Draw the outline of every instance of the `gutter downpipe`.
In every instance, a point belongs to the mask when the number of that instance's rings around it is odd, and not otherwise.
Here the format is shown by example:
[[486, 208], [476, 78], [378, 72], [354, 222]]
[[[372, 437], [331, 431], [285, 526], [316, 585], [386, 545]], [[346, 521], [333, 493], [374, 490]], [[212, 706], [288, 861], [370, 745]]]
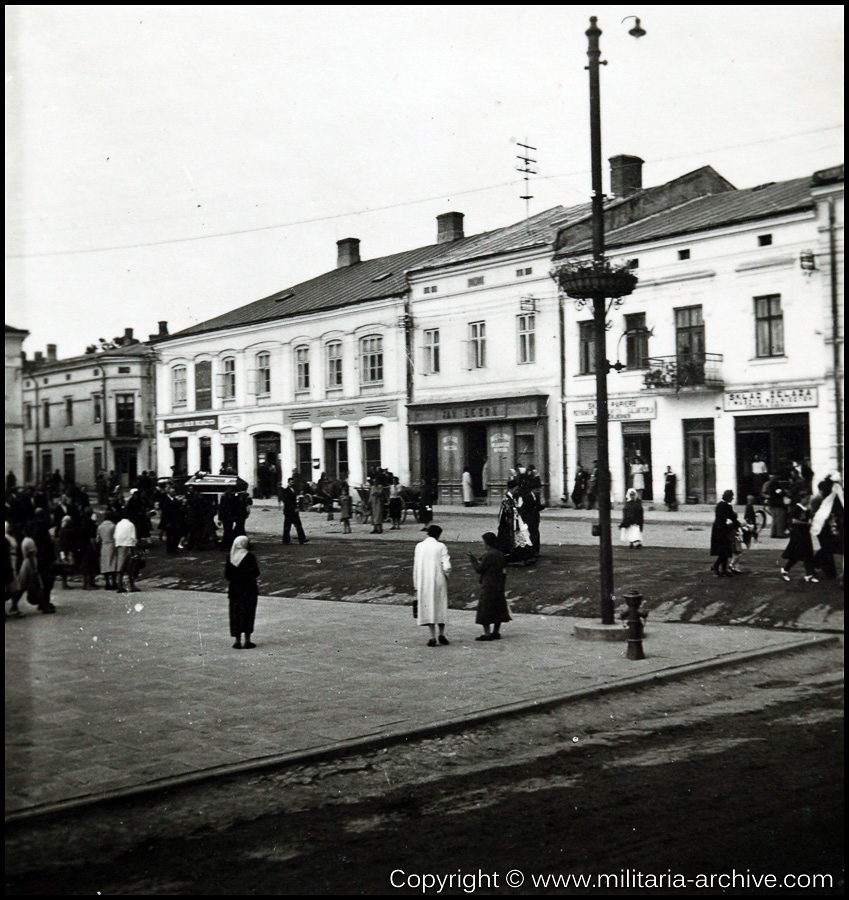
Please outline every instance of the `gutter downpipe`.
[[830, 291], [831, 299], [832, 329], [833, 374], [835, 401], [836, 454], [837, 468], [842, 480], [844, 472], [843, 431], [844, 427], [843, 418], [842, 395], [840, 376], [840, 361], [839, 334], [840, 324], [837, 279], [837, 260], [836, 237], [835, 204], [833, 198], [828, 198]]

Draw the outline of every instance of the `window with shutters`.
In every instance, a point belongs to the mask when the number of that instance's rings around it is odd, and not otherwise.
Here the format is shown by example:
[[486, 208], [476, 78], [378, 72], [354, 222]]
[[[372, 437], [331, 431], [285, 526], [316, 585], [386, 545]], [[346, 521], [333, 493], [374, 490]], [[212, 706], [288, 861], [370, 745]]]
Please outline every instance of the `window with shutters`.
[[200, 361], [195, 364], [195, 406], [197, 410], [206, 410], [212, 408], [212, 363], [208, 360]]

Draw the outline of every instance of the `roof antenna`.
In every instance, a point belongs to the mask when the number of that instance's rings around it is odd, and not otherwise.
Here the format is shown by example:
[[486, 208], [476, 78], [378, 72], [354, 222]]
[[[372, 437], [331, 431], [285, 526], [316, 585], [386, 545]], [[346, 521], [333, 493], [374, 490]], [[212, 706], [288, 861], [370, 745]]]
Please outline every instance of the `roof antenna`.
[[529, 201], [534, 198], [529, 192], [529, 182], [530, 176], [538, 174], [538, 170], [534, 166], [537, 161], [529, 156], [529, 152], [538, 150], [537, 148], [517, 141], [517, 146], [521, 147], [527, 155], [517, 154], [517, 159], [521, 161], [522, 165], [516, 167], [516, 170], [524, 174], [524, 194], [519, 197], [525, 201], [526, 213], [526, 220], [530, 218], [529, 209]]

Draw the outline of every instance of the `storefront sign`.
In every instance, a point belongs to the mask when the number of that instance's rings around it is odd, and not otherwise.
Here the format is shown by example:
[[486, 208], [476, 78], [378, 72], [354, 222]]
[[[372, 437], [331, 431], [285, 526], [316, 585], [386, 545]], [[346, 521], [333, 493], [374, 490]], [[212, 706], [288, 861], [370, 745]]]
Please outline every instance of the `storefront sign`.
[[239, 434], [235, 432], [229, 433], [220, 433], [220, 444], [238, 444], [239, 440]]
[[429, 405], [413, 406], [408, 407], [409, 425], [473, 422], [477, 421], [534, 419], [544, 417], [546, 413], [547, 397], [543, 395], [532, 395], [521, 397]]
[[[608, 416], [611, 421], [655, 419], [657, 415], [657, 405], [655, 399], [633, 398], [635, 399], [608, 399]], [[587, 422], [596, 420], [597, 408], [595, 401], [585, 401], [571, 404], [570, 408], [572, 417], [576, 422]]]
[[440, 412], [442, 421], [458, 421], [474, 419], [481, 419], [504, 418], [507, 414], [507, 409], [506, 404], [492, 403], [473, 405], [458, 407], [443, 408]]
[[803, 408], [818, 406], [818, 388], [791, 388], [789, 389], [774, 389], [728, 392], [724, 394], [724, 403], [723, 407], [725, 411]]
[[201, 416], [193, 418], [164, 420], [164, 432], [167, 434], [178, 431], [196, 431], [204, 429], [214, 430], [218, 429], [218, 415], [213, 415], [209, 416]]
[[226, 428], [241, 428], [244, 423], [244, 416], [240, 414], [219, 415], [219, 425], [222, 430]]
[[442, 442], [444, 450], [448, 452], [453, 452], [457, 450], [459, 446], [459, 440], [457, 436], [451, 435], [447, 435], [443, 437]]
[[506, 455], [510, 453], [511, 443], [511, 435], [504, 433], [492, 433], [490, 440], [490, 445], [493, 453], [497, 455]]
[[377, 399], [344, 405], [323, 405], [315, 407], [300, 407], [284, 411], [284, 424], [290, 426], [296, 423], [308, 421], [314, 424], [332, 420], [341, 420], [349, 422], [355, 422], [368, 416], [375, 415], [390, 419], [397, 418], [397, 400], [388, 400]]

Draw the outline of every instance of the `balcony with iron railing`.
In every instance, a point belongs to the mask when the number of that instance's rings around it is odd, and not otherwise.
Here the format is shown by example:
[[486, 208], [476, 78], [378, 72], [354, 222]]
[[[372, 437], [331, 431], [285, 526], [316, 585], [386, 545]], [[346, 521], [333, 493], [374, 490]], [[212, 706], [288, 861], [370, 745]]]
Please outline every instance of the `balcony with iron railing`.
[[724, 382], [721, 370], [723, 359], [723, 354], [706, 353], [695, 357], [688, 357], [681, 355], [648, 358], [648, 370], [644, 375], [644, 387], [648, 390], [661, 392], [702, 391], [722, 390]]
[[106, 430], [107, 436], [111, 439], [141, 439], [144, 435], [144, 428], [141, 422], [129, 420], [119, 420], [107, 423]]

